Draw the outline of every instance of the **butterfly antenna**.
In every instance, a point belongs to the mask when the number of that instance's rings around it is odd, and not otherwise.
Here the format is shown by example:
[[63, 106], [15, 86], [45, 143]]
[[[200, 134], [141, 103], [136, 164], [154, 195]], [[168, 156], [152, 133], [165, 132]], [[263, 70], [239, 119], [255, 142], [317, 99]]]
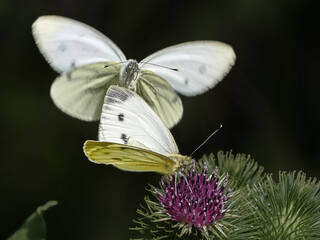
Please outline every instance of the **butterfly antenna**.
[[118, 62], [113, 64], [109, 64], [104, 66], [106, 68], [112, 66], [119, 65], [117, 64], [122, 64], [128, 61], [124, 61], [122, 62]]
[[193, 193], [193, 192], [186, 177], [187, 176], [183, 175], [180, 171], [179, 174], [178, 172], [179, 176], [184, 178], [188, 187], [189, 187], [190, 192]]
[[155, 66], [164, 68], [175, 71], [180, 71], [178, 69], [165, 66], [152, 63], [146, 62], [142, 62], [140, 63], [147, 64]]
[[222, 125], [220, 125], [220, 127], [213, 132], [206, 140], [193, 151], [190, 155], [190, 157], [200, 148], [215, 134], [222, 128]]

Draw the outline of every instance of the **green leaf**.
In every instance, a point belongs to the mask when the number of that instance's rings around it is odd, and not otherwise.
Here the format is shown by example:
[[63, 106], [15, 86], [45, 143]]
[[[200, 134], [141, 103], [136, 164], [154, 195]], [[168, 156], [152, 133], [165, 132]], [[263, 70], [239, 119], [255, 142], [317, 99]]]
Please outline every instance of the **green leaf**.
[[57, 201], [50, 201], [45, 204], [45, 205], [38, 207], [36, 211], [31, 215], [27, 218], [23, 225], [12, 235], [7, 239], [10, 240], [41, 240], [45, 239], [46, 231], [46, 227], [45, 222], [43, 216], [43, 212], [47, 210], [51, 207], [57, 205]]

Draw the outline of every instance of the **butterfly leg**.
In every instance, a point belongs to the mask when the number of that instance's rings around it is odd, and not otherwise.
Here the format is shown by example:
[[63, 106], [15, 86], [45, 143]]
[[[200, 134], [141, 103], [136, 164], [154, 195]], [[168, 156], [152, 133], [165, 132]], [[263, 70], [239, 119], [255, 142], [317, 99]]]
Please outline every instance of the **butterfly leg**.
[[177, 197], [177, 173], [175, 170], [175, 194]]

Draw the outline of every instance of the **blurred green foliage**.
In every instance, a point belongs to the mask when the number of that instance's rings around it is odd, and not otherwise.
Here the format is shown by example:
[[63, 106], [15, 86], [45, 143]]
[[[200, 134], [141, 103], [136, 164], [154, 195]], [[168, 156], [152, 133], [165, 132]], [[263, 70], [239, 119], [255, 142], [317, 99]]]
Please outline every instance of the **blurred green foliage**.
[[319, 102], [320, 102], [318, 74], [319, 38], [315, 32], [318, 27], [316, 1], [289, 0], [277, 1], [255, 1], [251, 0], [235, 1], [135, 1], [124, 0], [120, 1], [95, 0], [87, 1], [65, 0], [30, 1], [0, 0], [1, 56], [0, 61], [1, 71], [0, 106], [2, 127], [0, 171], [0, 239], [4, 239], [14, 232], [35, 207], [50, 199], [57, 199], [60, 205], [47, 213], [48, 239], [127, 239], [137, 206], [144, 200], [146, 183], [156, 184], [161, 175], [149, 173], [127, 173], [112, 167], [95, 165], [87, 160], [81, 150], [84, 140], [97, 138], [98, 123], [81, 122], [66, 115], [55, 107], [49, 95], [50, 86], [57, 75], [44, 60], [34, 43], [31, 32], [31, 25], [38, 16], [50, 14], [62, 15], [82, 21], [101, 31], [115, 42], [123, 51], [127, 57], [139, 60], [160, 49], [177, 43], [194, 40], [217, 40], [228, 43], [234, 48], [237, 58], [235, 66], [218, 86], [202, 95], [190, 98], [182, 97], [184, 108], [184, 118], [172, 131], [182, 154], [189, 154], [213, 131], [222, 123], [224, 128], [195, 154], [196, 159], [206, 153], [232, 149], [234, 153], [241, 152], [249, 153], [268, 173], [280, 170], [303, 170], [309, 176], [319, 177]]
[[50, 207], [54, 206], [58, 203], [55, 201], [49, 201], [44, 205], [37, 208], [35, 212], [30, 215], [19, 229], [7, 239], [10, 240], [42, 240], [46, 238], [46, 226], [45, 221], [43, 217], [43, 212], [47, 211]]
[[57, 201], [50, 201], [45, 204], [45, 205], [38, 207], [36, 211], [30, 215], [19, 229], [7, 239], [10, 240], [38, 240], [45, 239], [46, 237], [46, 224], [43, 218], [43, 212], [47, 211], [50, 207], [57, 205]]

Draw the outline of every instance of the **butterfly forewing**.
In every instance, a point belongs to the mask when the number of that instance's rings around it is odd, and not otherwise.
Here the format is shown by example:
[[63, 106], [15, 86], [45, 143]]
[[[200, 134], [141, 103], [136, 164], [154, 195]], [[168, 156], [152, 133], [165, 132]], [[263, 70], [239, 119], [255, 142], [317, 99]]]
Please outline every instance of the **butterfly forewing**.
[[[220, 42], [210, 41], [196, 41], [194, 42], [189, 42], [176, 45], [166, 48], [155, 53], [142, 60], [140, 66], [154, 72], [170, 83], [175, 90], [180, 93], [187, 96], [191, 96], [200, 94], [215, 86], [227, 74], [234, 63], [235, 59], [235, 55], [233, 49], [228, 45]], [[175, 71], [162, 67], [155, 66], [147, 63], [150, 63], [172, 68], [179, 69]]]
[[115, 65], [105, 68], [105, 64], [113, 64], [111, 63], [95, 63], [78, 68], [69, 73], [63, 74], [55, 80], [51, 87], [51, 96], [55, 104], [64, 112], [79, 119], [87, 121], [94, 121], [100, 119], [102, 106], [106, 92], [110, 85], [115, 84], [119, 81], [119, 73], [121, 65]]
[[108, 90], [103, 105], [100, 123], [99, 136], [99, 141], [112, 142], [122, 144], [128, 144], [129, 139], [131, 138], [145, 146], [150, 150], [163, 155], [176, 154], [179, 152], [175, 142], [169, 130], [156, 114], [146, 103], [143, 99], [133, 92], [127, 89], [115, 86], [111, 86]]
[[180, 98], [170, 85], [163, 79], [156, 74], [146, 69], [141, 69], [139, 75], [137, 86], [137, 92], [148, 104], [157, 114], [166, 125], [169, 128], [171, 128], [179, 122], [182, 116], [183, 112], [183, 108], [182, 103]]
[[58, 72], [62, 73], [72, 71], [74, 68], [88, 64], [100, 62], [107, 62], [114, 61], [119, 62], [127, 60], [122, 52], [111, 40], [95, 29], [85, 24], [65, 17], [57, 16], [42, 16], [35, 21], [32, 26], [33, 35], [41, 52], [52, 67]]

